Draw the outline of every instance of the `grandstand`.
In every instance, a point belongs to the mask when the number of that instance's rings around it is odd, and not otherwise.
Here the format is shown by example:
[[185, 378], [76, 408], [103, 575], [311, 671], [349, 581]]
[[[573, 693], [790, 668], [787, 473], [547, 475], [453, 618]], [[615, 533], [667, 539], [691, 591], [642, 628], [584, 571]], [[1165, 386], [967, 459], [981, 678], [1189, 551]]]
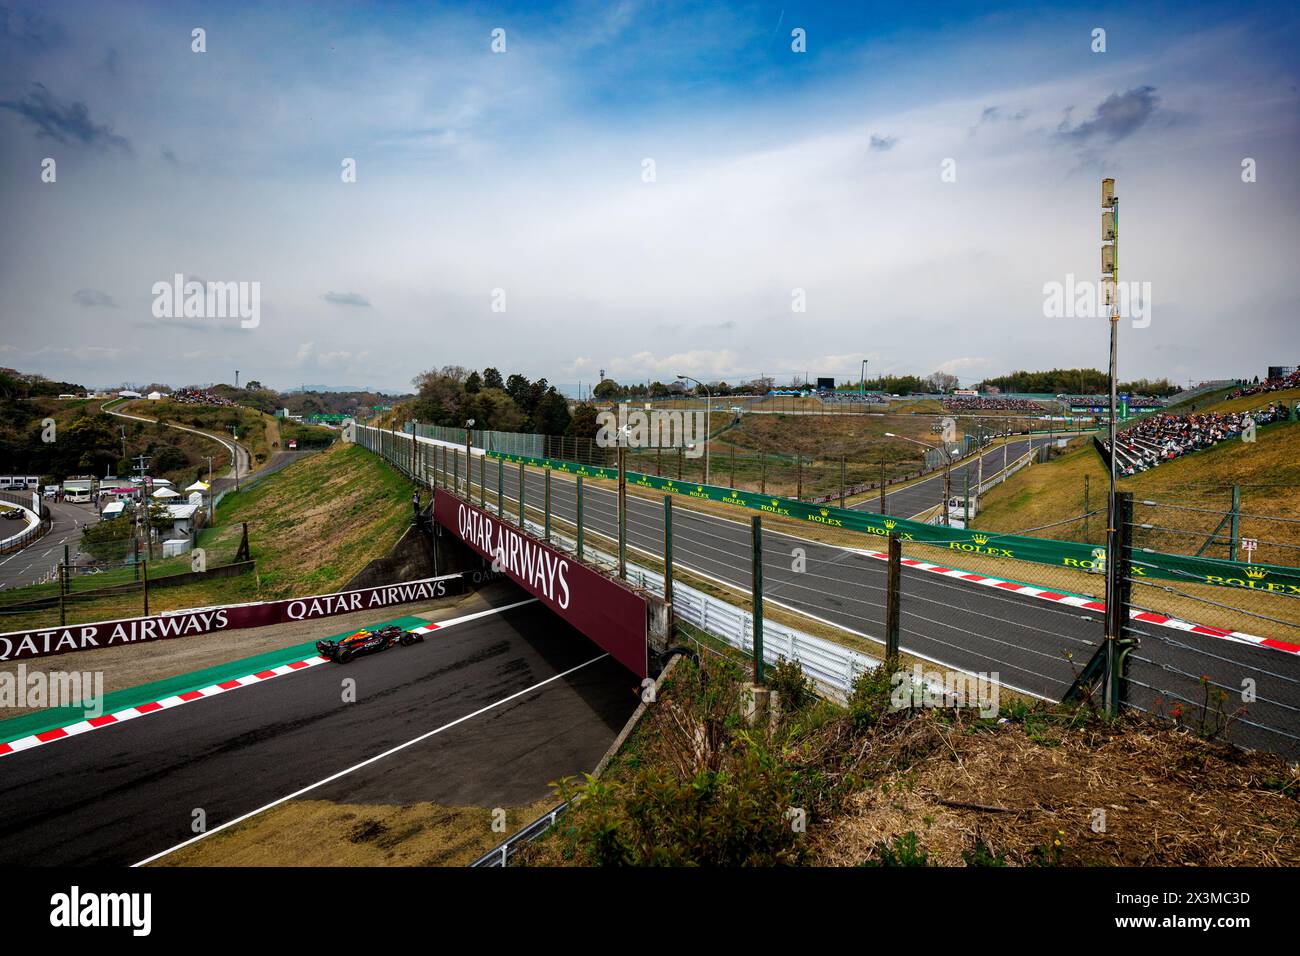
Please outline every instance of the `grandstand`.
[[994, 411], [1012, 411], [1040, 415], [1045, 413], [1046, 409], [1042, 403], [1026, 399], [1000, 396], [951, 396], [943, 399], [942, 405], [946, 410], [975, 412]]
[[[1109, 411], [1109, 396], [1103, 395], [1072, 395], [1065, 399], [1072, 411], [1079, 412], [1105, 413]], [[1166, 407], [1167, 403], [1164, 399], [1154, 397], [1134, 395], [1128, 398], [1127, 403], [1130, 411], [1147, 411], [1158, 410]]]
[[1261, 383], [1253, 385], [1244, 385], [1231, 393], [1230, 398], [1236, 398], [1300, 387], [1300, 368], [1283, 375], [1268, 379]]
[[[1253, 412], [1242, 411], [1180, 415], [1154, 415], [1117, 434], [1117, 471], [1127, 477], [1188, 453], [1212, 447], [1222, 441], [1238, 436], [1251, 424], [1260, 426], [1289, 419], [1290, 414], [1286, 404], [1270, 403], [1267, 407]], [[1101, 446], [1109, 451], [1107, 440], [1100, 439]]]
[[816, 395], [822, 403], [832, 405], [886, 404], [888, 404], [888, 399], [880, 393], [872, 392], [864, 394], [856, 392], [839, 392], [821, 391]]

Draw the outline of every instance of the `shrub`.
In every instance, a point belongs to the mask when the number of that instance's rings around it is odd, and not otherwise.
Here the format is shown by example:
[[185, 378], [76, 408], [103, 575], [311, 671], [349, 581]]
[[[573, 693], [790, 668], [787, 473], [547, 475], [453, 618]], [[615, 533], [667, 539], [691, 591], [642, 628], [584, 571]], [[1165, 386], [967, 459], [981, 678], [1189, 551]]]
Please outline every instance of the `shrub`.
[[812, 680], [805, 673], [799, 663], [782, 658], [768, 671], [767, 682], [770, 689], [779, 694], [779, 705], [783, 711], [793, 713], [801, 710], [810, 703], [818, 699]]
[[864, 862], [863, 866], [898, 867], [928, 867], [928, 853], [919, 845], [917, 835], [913, 830], [906, 833], [895, 837], [891, 843], [878, 842], [873, 849], [873, 857]]
[[967, 867], [1006, 867], [1005, 854], [994, 854], [985, 842], [977, 836], [971, 849], [962, 851], [962, 859]]
[[848, 705], [850, 716], [856, 729], [860, 731], [873, 727], [891, 708], [892, 676], [897, 668], [896, 662], [886, 661], [874, 668], [857, 676], [853, 682], [848, 700]]

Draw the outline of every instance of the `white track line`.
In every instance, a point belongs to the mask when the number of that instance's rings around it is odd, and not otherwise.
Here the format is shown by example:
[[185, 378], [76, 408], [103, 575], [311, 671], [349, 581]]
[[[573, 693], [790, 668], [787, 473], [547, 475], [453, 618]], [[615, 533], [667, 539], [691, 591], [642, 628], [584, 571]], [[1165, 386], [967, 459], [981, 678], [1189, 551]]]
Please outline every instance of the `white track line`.
[[310, 785], [196, 836], [132, 865], [133, 868], [146, 865], [185, 847], [246, 820], [330, 782], [336, 780], [480, 715], [609, 656], [603, 653], [585, 662], [452, 721]]

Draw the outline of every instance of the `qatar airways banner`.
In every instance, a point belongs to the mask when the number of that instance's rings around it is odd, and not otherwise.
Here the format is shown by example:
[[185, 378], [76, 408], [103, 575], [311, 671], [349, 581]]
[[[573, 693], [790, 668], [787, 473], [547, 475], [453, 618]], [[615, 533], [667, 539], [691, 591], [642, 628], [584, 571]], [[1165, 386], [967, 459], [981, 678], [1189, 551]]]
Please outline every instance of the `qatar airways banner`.
[[435, 494], [434, 518], [505, 574], [642, 679], [647, 676], [647, 606], [645, 597], [577, 561], [572, 556], [553, 548], [492, 515], [440, 489]]
[[461, 592], [465, 586], [463, 577], [458, 574], [403, 583], [301, 598], [177, 611], [153, 616], [0, 634], [0, 662], [34, 658], [104, 647], [115, 647], [231, 630], [309, 620], [433, 599]]

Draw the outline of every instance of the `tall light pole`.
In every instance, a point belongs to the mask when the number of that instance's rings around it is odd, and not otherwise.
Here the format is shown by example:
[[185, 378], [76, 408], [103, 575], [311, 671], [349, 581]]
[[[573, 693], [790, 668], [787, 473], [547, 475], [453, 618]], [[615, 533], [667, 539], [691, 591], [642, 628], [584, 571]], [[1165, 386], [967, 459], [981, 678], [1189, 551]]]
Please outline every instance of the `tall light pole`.
[[1109, 442], [1109, 480], [1105, 583], [1107, 613], [1105, 617], [1106, 671], [1103, 686], [1107, 711], [1114, 714], [1118, 691], [1115, 685], [1115, 642], [1123, 625], [1120, 615], [1125, 612], [1116, 606], [1121, 584], [1117, 579], [1118, 539], [1116, 497], [1116, 474], [1117, 333], [1119, 320], [1118, 299], [1118, 198], [1114, 193], [1114, 178], [1104, 178], [1101, 190], [1102, 221], [1101, 276], [1105, 303], [1110, 309], [1108, 438]]
[[709, 463], [709, 437], [712, 402], [711, 392], [706, 385], [697, 379], [684, 375], [679, 374], [675, 378], [680, 381], [689, 381], [694, 382], [706, 391], [706, 400], [707, 404], [704, 434], [705, 456], [705, 464], [704, 483], [708, 485], [710, 472]]
[[950, 468], [952, 460], [946, 441], [940, 446], [934, 446], [922, 441], [909, 437], [886, 432], [884, 436], [911, 442], [925, 448], [933, 450], [941, 450], [944, 456], [944, 499], [942, 509], [943, 525], [949, 526], [948, 502], [950, 491]]
[[864, 358], [861, 362], [860, 369], [860, 395], [865, 399], [865, 378], [869, 360]]

